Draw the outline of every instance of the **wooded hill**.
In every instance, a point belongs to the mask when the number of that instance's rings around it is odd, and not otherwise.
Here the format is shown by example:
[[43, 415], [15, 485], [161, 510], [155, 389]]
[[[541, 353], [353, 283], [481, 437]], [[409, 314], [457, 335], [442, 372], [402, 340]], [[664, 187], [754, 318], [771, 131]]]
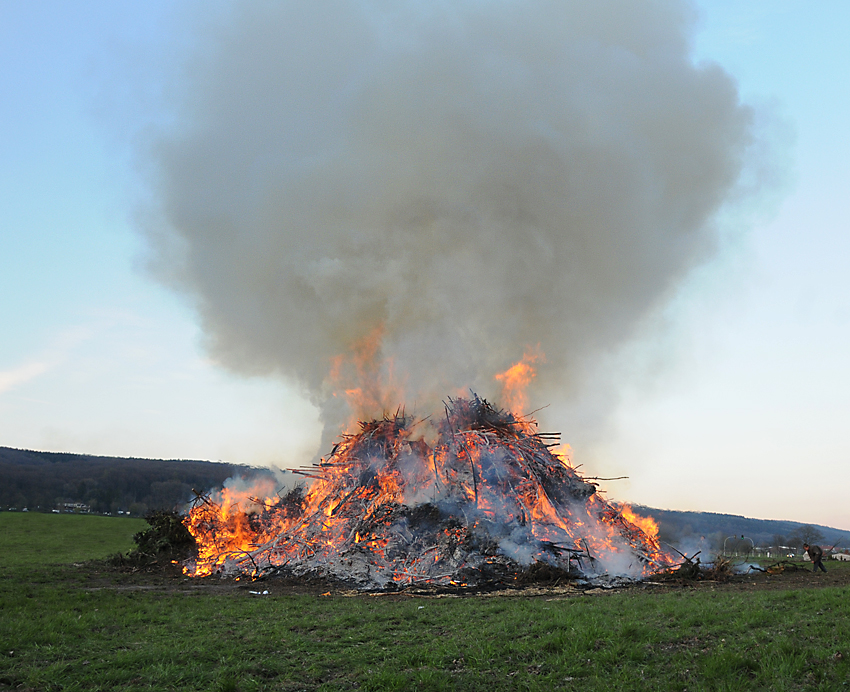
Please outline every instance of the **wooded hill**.
[[231, 476], [252, 477], [258, 474], [269, 474], [268, 470], [225, 463], [193, 460], [166, 460], [110, 457], [65, 453], [43, 452], [0, 447], [0, 510], [26, 508], [30, 511], [49, 511], [63, 508], [65, 503], [86, 505], [92, 512], [116, 514], [120, 511], [140, 515], [151, 509], [171, 509], [189, 502], [193, 496], [192, 490], [206, 491], [220, 486]]
[[[86, 505], [93, 512], [116, 514], [119, 510], [139, 516], [150, 509], [172, 509], [184, 505], [193, 498], [192, 490], [206, 491], [221, 487], [226, 478], [238, 476], [246, 479], [271, 473], [266, 469], [218, 462], [191, 460], [166, 460], [108, 457], [65, 453], [43, 452], [0, 447], [0, 510], [49, 511], [63, 507], [65, 503]], [[786, 520], [765, 520], [718, 513], [667, 510], [635, 506], [637, 514], [652, 517], [659, 523], [661, 540], [691, 552], [703, 548], [707, 551], [719, 550], [726, 539], [744, 536], [758, 546], [800, 544], [804, 534], [812, 528], [821, 535], [812, 537], [827, 548], [837, 542], [840, 548], [850, 548], [850, 531]]]

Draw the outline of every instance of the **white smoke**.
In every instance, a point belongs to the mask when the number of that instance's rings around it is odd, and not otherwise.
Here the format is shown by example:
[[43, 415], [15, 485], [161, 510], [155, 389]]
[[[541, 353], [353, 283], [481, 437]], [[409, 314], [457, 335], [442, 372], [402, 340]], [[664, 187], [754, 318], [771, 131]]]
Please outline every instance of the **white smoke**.
[[431, 403], [470, 387], [488, 397], [497, 393], [492, 377], [538, 345], [545, 356], [533, 385], [531, 402], [571, 402], [580, 397], [579, 374], [630, 337], [687, 272], [717, 250], [712, 218], [736, 187], [751, 140], [751, 111], [740, 103], [734, 80], [715, 64], [694, 65], [690, 50], [695, 15], [689, 3], [677, 1], [419, 1], [259, 2], [236, 4], [217, 25], [200, 31], [192, 56], [176, 86], [175, 127], [158, 133], [150, 148], [155, 195], [148, 232], [157, 269], [191, 295], [202, 319], [210, 353], [235, 372], [277, 375], [299, 383], [324, 413], [333, 435], [343, 414], [333, 387], [373, 386], [372, 415], [403, 404], [430, 412]]

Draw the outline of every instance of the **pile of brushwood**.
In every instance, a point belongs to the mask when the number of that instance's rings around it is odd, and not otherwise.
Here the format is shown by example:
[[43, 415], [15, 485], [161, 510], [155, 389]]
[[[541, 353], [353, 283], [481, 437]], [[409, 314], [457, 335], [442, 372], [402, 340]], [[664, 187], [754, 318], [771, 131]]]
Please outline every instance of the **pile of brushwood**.
[[746, 570], [740, 567], [737, 571], [731, 560], [720, 556], [715, 557], [713, 561], [708, 563], [701, 563], [697, 553], [689, 557], [679, 552], [683, 559], [681, 563], [669, 569], [661, 571], [652, 577], [656, 580], [663, 580], [684, 583], [696, 581], [727, 582], [735, 576], [756, 572], [772, 575], [777, 575], [786, 572], [795, 572], [801, 569], [799, 565], [792, 562], [784, 561], [773, 563], [765, 567], [753, 564], [748, 565]]
[[127, 554], [119, 553], [108, 559], [113, 566], [135, 569], [157, 570], [163, 568], [173, 569], [175, 564], [197, 556], [197, 546], [195, 540], [188, 530], [184, 522], [184, 516], [173, 510], [155, 510], [147, 513], [144, 517], [149, 527], [132, 536], [136, 547]]
[[734, 574], [734, 568], [730, 561], [718, 556], [713, 562], [702, 564], [698, 555], [689, 558], [686, 556], [682, 564], [665, 574], [683, 581], [705, 581], [724, 582], [729, 580]]
[[538, 575], [543, 581], [608, 573], [609, 567], [619, 574], [644, 575], [670, 564], [654, 539], [624, 518], [618, 507], [599, 496], [595, 484], [580, 477], [569, 463], [550, 452], [559, 435], [538, 432], [534, 421], [519, 418], [475, 396], [448, 400], [444, 419], [431, 422], [433, 443], [428, 444], [415, 428], [422, 423], [400, 413], [361, 423], [360, 433], [343, 436], [326, 459], [298, 472], [314, 481], [305, 495], [292, 498], [288, 495], [240, 509], [199, 496], [186, 521], [199, 546], [199, 559], [187, 563], [188, 574], [261, 577], [275, 575], [321, 577], [345, 582], [363, 589], [386, 589], [417, 584], [482, 586], [515, 583]]

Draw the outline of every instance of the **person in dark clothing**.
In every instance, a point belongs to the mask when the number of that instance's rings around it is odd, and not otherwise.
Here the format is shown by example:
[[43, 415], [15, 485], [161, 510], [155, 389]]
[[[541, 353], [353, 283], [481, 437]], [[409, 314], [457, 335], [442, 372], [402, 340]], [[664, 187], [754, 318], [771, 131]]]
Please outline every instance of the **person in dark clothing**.
[[816, 545], [811, 546], [804, 543], [803, 547], [808, 554], [813, 564], [813, 571], [816, 572], [818, 568], [824, 572], [827, 571], [822, 563], [823, 551], [821, 547]]

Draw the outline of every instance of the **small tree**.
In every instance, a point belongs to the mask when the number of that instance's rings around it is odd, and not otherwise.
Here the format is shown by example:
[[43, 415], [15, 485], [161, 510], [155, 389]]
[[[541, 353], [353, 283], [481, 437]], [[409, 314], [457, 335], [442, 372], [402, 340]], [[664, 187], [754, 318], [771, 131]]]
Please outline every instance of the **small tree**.
[[821, 531], [812, 525], [804, 524], [795, 529], [792, 533], [790, 539], [793, 541], [793, 545], [801, 547], [805, 544], [812, 545], [816, 545], [823, 541], [824, 537]]

